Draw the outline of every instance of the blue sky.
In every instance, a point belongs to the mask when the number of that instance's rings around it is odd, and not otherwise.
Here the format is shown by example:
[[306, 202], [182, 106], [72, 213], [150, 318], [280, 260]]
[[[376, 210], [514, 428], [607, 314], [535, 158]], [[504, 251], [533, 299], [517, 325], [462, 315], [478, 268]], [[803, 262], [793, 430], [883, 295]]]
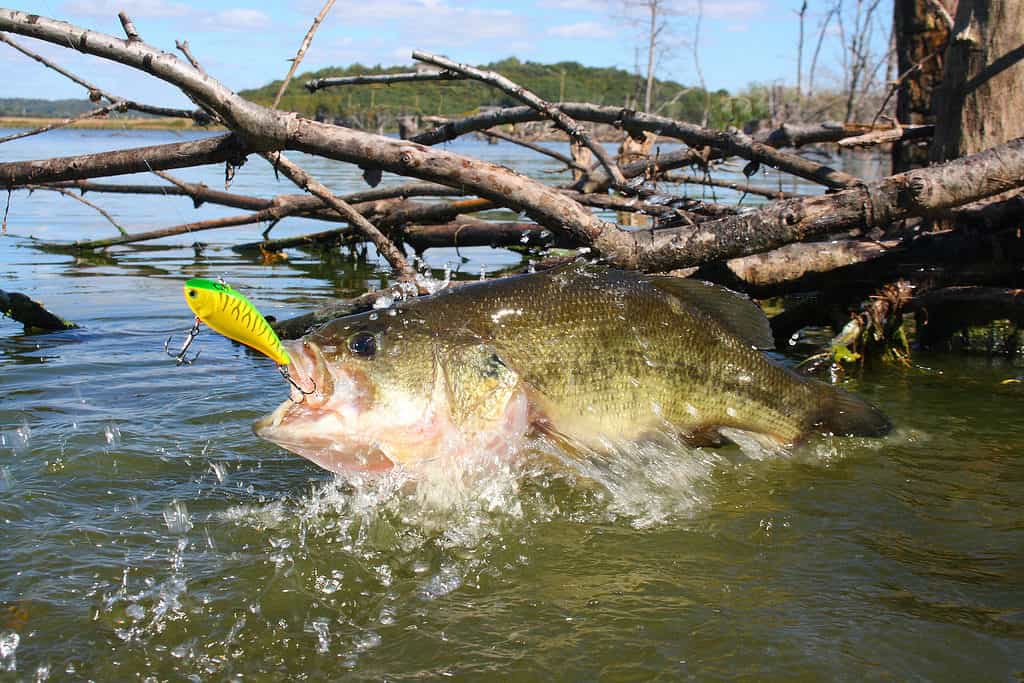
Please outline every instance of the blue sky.
[[[641, 65], [646, 61], [642, 32], [632, 24], [623, 0], [374, 0], [367, 2], [338, 0], [319, 32], [299, 71], [341, 64], [409, 64], [413, 48], [437, 52], [462, 62], [485, 63], [508, 57], [544, 62], [571, 60], [594, 66], [615, 66], [633, 71], [639, 53]], [[172, 52], [176, 40], [188, 40], [193, 52], [211, 74], [235, 90], [258, 86], [282, 76], [323, 0], [299, 0], [277, 3], [240, 0], [32, 0], [17, 8], [122, 36], [116, 12], [126, 9], [145, 41]], [[736, 91], [753, 82], [796, 82], [797, 0], [704, 0], [700, 41], [701, 62], [708, 87]], [[14, 37], [112, 93], [155, 104], [188, 106], [181, 94], [153, 78], [69, 50]], [[0, 43], [0, 69], [5, 75], [0, 97], [81, 97], [83, 90]], [[692, 85], [697, 81], [692, 52], [697, 0], [671, 0], [675, 11], [663, 40], [665, 49], [659, 60], [658, 75]], [[823, 49], [817, 79], [823, 86], [838, 75], [837, 37], [832, 30]], [[819, 22], [831, 0], [809, 0], [805, 70]], [[877, 30], [882, 48], [891, 23], [891, 0], [882, 3]]]

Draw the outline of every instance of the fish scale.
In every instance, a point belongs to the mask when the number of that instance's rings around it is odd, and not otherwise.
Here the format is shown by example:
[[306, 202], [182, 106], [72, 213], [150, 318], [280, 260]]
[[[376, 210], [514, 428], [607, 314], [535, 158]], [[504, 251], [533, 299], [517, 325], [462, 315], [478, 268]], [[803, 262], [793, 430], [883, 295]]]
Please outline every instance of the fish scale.
[[[517, 396], [526, 396], [532, 426], [586, 447], [601, 447], [610, 442], [641, 439], [668, 431], [702, 442], [717, 440], [724, 429], [752, 433], [761, 443], [792, 444], [818, 432], [879, 436], [890, 428], [886, 417], [857, 397], [774, 364], [760, 349], [772, 344], [766, 317], [754, 303], [724, 288], [694, 281], [577, 264], [550, 271], [458, 287], [430, 297], [400, 303], [389, 315], [363, 314], [334, 320], [304, 339], [312, 359], [301, 368], [322, 385], [328, 371], [359, 387], [360, 412], [348, 422], [325, 420], [324, 410], [352, 411], [340, 397], [327, 408], [282, 406], [273, 417], [257, 424], [257, 433], [320, 462], [335, 462], [335, 455], [320, 457], [333, 440], [348, 443], [352, 434], [393, 460], [415, 459], [416, 422], [492, 431], [499, 439], [514, 414]], [[388, 454], [388, 442], [401, 440], [401, 457]], [[302, 445], [308, 440], [321, 444], [311, 451]], [[367, 353], [367, 338], [373, 338], [373, 353]], [[396, 437], [403, 428], [412, 436]]]

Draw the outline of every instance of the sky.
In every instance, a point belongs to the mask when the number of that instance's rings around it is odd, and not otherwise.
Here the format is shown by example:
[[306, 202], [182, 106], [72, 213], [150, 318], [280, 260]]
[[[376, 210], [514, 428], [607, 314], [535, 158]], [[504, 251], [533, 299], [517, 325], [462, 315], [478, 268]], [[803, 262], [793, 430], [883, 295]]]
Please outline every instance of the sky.
[[[617, 67], [632, 71], [646, 64], [645, 34], [627, 0], [338, 0], [318, 32], [298, 72], [357, 62], [367, 65], [412, 64], [410, 54], [414, 48], [438, 53], [460, 62], [483, 64], [509, 57], [538, 62], [576, 61], [588, 66]], [[175, 40], [187, 40], [194, 55], [212, 75], [234, 90], [256, 87], [283, 76], [324, 0], [269, 2], [237, 0], [28, 0], [15, 8], [123, 37], [117, 13], [124, 9], [145, 41], [162, 49], [175, 52]], [[796, 83], [797, 12], [802, 0], [703, 0], [699, 40], [700, 63], [708, 88], [738, 92], [751, 83]], [[10, 36], [115, 95], [164, 106], [190, 106], [177, 90], [147, 75], [64, 48]], [[699, 0], [665, 0], [673, 10], [661, 39], [663, 48], [657, 62], [657, 75], [689, 85], [698, 82], [693, 53]], [[84, 90], [0, 43], [0, 97], [81, 98]], [[838, 37], [834, 24], [825, 39], [818, 73], [819, 85], [837, 77], [838, 71]], [[829, 0], [807, 0], [805, 70]], [[891, 22], [891, 0], [882, 1], [877, 28], [879, 50], [884, 46]]]

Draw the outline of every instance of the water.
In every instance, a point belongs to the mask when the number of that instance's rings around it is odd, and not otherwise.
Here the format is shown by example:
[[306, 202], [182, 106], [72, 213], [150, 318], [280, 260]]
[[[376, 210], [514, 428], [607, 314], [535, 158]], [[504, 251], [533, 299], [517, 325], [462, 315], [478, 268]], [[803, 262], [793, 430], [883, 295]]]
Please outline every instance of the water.
[[[505, 680], [736, 680], [1020, 680], [1024, 675], [1024, 541], [1021, 385], [999, 384], [1020, 371], [1001, 362], [919, 355], [916, 368], [863, 377], [847, 386], [882, 406], [898, 426], [885, 440], [822, 440], [790, 457], [749, 458], [737, 449], [627, 448], [613, 462], [558, 466], [551, 444], [535, 443], [535, 458], [513, 463], [461, 462], [420, 473], [340, 480], [250, 434], [250, 424], [288, 394], [272, 365], [211, 333], [198, 337], [204, 355], [194, 366], [177, 368], [161, 349], [168, 334], [180, 339], [191, 323], [180, 286], [187, 276], [223, 276], [265, 312], [282, 318], [385, 281], [372, 251], [366, 261], [291, 252], [289, 261], [270, 265], [236, 256], [222, 245], [255, 239], [263, 226], [202, 233], [210, 247], [198, 258], [186, 238], [171, 238], [160, 251], [132, 247], [90, 259], [41, 252], [25, 236], [64, 239], [114, 234], [92, 210], [55, 194], [14, 195], [6, 237], [0, 239], [0, 288], [29, 293], [83, 329], [29, 337], [8, 320], [0, 326], [0, 680], [218, 680], [242, 678], [393, 680], [496, 677]], [[179, 134], [65, 131], [2, 146], [5, 160], [173, 141]], [[195, 220], [190, 200], [91, 195], [133, 231]], [[468, 249], [428, 251], [428, 263], [472, 279], [520, 262], [515, 253]], [[451, 147], [539, 174], [552, 166], [527, 151], [466, 141]], [[238, 173], [233, 190], [265, 194], [294, 191], [253, 159]], [[311, 159], [302, 162], [337, 190], [359, 188], [359, 170]], [[177, 173], [219, 188], [223, 169]], [[323, 225], [289, 218], [274, 233], [297, 234]]]

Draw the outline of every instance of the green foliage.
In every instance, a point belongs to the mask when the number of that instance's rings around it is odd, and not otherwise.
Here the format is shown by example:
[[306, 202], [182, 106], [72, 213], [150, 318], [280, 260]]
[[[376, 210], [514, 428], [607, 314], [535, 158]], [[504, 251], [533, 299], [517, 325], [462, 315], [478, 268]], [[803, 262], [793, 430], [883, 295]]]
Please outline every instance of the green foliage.
[[[303, 86], [309, 79], [412, 71], [413, 67], [365, 66], [357, 63], [347, 67], [332, 67], [295, 76], [281, 100], [281, 107], [310, 117], [347, 119], [365, 127], [394, 127], [394, 116], [413, 114], [455, 117], [468, 115], [483, 107], [517, 106], [521, 103], [493, 87], [473, 81], [448, 81], [336, 87], [310, 94]], [[499, 73], [550, 101], [572, 101], [635, 108], [642, 97], [643, 79], [622, 69], [589, 67], [573, 62], [542, 64], [509, 58], [481, 67]], [[655, 81], [654, 111], [658, 114], [688, 121], [701, 121], [706, 98], [701, 88], [687, 88], [675, 81]], [[732, 97], [726, 90], [710, 93], [709, 124], [716, 126], [741, 125], [749, 119], [764, 117], [763, 102], [744, 97]], [[272, 103], [280, 84], [279, 79], [258, 89], [241, 91], [242, 96], [264, 105]]]
[[53, 100], [13, 98], [0, 98], [0, 116], [60, 118], [72, 117], [92, 110], [100, 106], [85, 99], [75, 99]]

